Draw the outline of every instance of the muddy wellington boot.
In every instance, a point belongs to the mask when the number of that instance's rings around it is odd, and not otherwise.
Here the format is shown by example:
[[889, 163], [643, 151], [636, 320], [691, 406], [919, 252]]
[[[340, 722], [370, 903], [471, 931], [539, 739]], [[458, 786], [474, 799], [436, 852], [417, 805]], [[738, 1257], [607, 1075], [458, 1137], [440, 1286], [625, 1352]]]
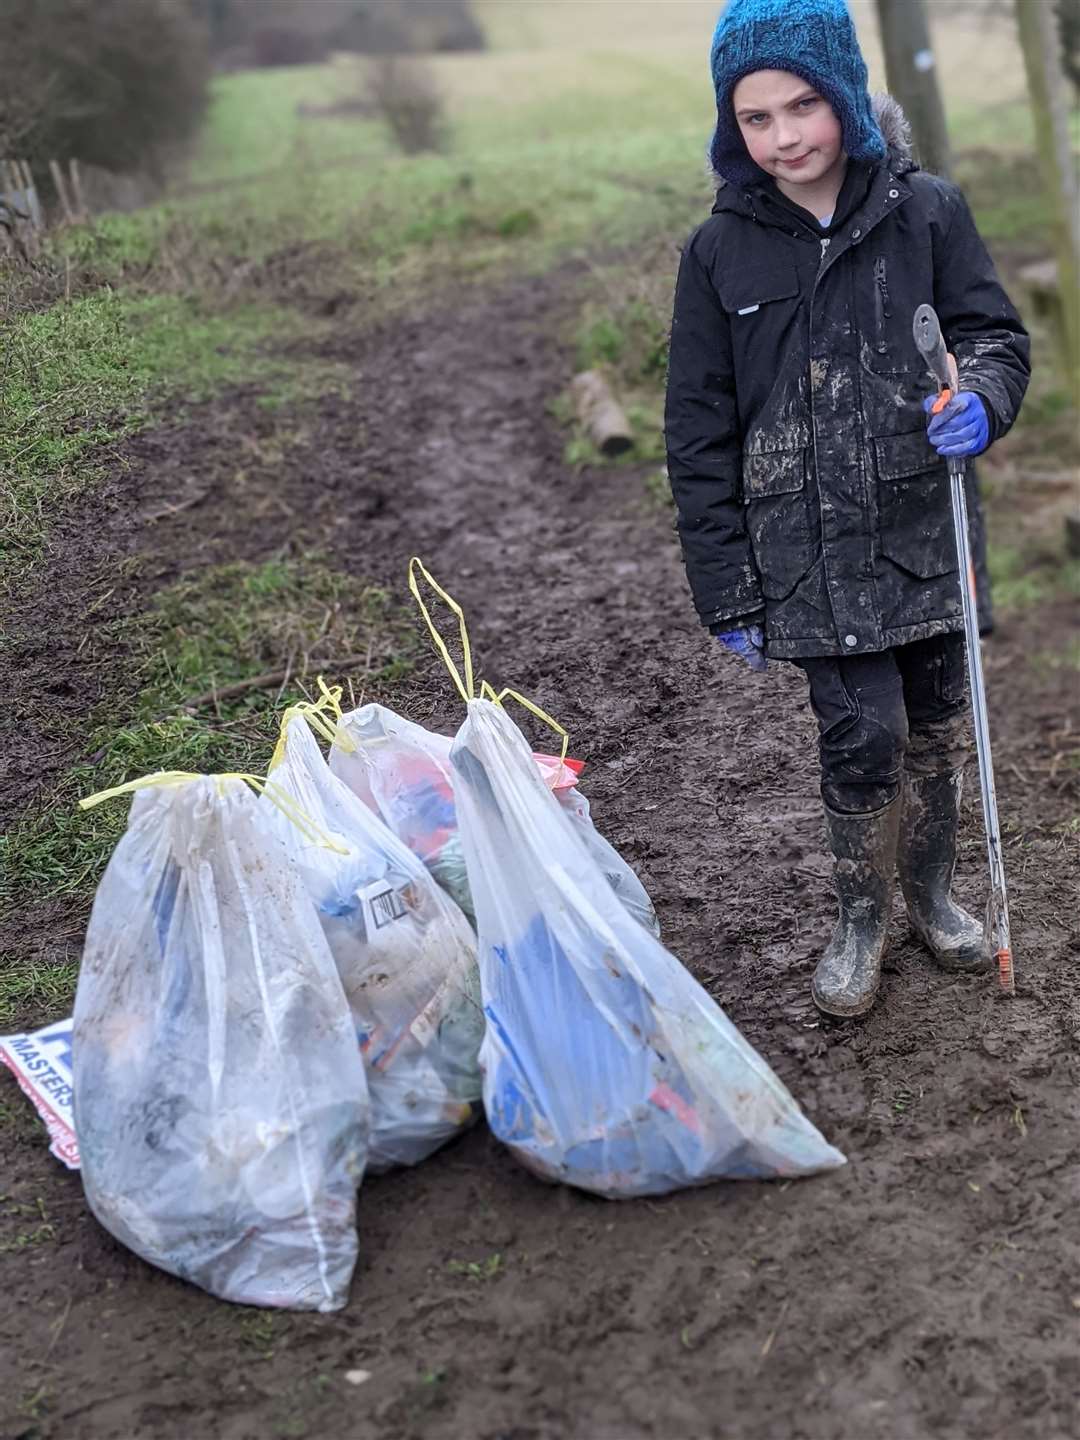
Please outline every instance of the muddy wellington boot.
[[826, 831], [835, 860], [834, 881], [839, 903], [839, 917], [829, 945], [814, 974], [811, 996], [819, 1009], [830, 1015], [847, 1018], [862, 1015], [871, 1008], [879, 989], [882, 959], [891, 909], [901, 806], [899, 797], [886, 807], [868, 814], [844, 814], [825, 807]]
[[953, 971], [978, 971], [989, 967], [991, 957], [982, 925], [953, 901], [950, 894], [954, 870], [963, 771], [945, 774], [921, 776], [905, 775], [898, 866], [900, 882], [912, 928], [942, 968]]

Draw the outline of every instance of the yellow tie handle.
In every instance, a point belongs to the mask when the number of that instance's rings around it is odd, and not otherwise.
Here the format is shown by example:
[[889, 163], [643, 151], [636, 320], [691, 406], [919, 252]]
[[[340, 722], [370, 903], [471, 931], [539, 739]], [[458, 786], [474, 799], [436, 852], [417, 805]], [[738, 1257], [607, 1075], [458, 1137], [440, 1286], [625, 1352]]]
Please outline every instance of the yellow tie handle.
[[[414, 556], [409, 562], [408, 581], [410, 590], [416, 600], [438, 650], [459, 692], [466, 703], [477, 698], [468, 633], [463, 608], [433, 577], [419, 558]], [[417, 577], [418, 572], [458, 618], [465, 673], [464, 679], [451, 658], [445, 642], [437, 630], [420, 592]], [[488, 681], [482, 681], [479, 698], [488, 698], [501, 707], [503, 699], [511, 697], [527, 709], [562, 738], [561, 762], [565, 761], [569, 740], [568, 731], [545, 711], [514, 689], [507, 687], [497, 693]]]

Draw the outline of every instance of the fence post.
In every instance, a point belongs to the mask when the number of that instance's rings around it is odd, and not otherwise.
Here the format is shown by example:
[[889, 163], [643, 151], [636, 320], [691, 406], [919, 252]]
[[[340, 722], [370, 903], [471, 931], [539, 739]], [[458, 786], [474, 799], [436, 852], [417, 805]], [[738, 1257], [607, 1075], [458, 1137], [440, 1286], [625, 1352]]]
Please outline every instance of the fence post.
[[70, 185], [75, 204], [75, 209], [80, 223], [86, 223], [89, 218], [82, 185], [81, 172], [78, 160], [73, 157], [69, 162]]
[[50, 174], [67, 223], [74, 223], [74, 216], [66, 188], [62, 171], [57, 161], [54, 159], [49, 161]]

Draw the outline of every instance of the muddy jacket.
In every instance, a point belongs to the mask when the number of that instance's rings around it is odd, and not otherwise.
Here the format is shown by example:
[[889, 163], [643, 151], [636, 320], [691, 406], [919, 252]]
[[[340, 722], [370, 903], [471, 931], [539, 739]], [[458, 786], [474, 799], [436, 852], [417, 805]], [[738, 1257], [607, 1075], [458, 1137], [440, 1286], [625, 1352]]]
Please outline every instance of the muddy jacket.
[[701, 621], [711, 627], [764, 610], [767, 653], [780, 658], [871, 652], [962, 627], [947, 467], [928, 442], [921, 400], [935, 388], [913, 343], [911, 321], [919, 304], [932, 303], [959, 366], [961, 388], [976, 392], [988, 405], [992, 441], [1006, 432], [1016, 417], [1029, 377], [1029, 342], [956, 186], [919, 169], [893, 144], [885, 162], [850, 170], [831, 226], [824, 230], [768, 183], [752, 191], [721, 187], [712, 216], [690, 237], [680, 266], [672, 328], [666, 415], [668, 461], [686, 570]]

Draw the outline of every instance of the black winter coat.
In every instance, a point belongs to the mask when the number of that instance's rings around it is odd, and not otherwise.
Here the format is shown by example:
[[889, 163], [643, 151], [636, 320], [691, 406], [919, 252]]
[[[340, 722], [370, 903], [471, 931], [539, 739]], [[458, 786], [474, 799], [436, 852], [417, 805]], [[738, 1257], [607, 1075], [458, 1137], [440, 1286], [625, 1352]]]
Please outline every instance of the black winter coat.
[[934, 305], [959, 367], [961, 388], [977, 392], [988, 405], [992, 441], [1008, 431], [1016, 417], [1030, 374], [1028, 336], [1001, 285], [960, 191], [891, 148], [887, 160], [849, 174], [833, 223], [826, 231], [767, 183], [751, 192], [721, 187], [712, 216], [693, 234], [682, 255], [674, 306], [665, 422], [668, 464], [685, 564], [699, 617], [709, 627], [748, 619], [763, 610], [768, 655], [783, 658], [871, 652], [963, 627], [947, 468], [927, 440], [922, 398], [935, 388], [912, 341], [913, 312], [924, 302]]

